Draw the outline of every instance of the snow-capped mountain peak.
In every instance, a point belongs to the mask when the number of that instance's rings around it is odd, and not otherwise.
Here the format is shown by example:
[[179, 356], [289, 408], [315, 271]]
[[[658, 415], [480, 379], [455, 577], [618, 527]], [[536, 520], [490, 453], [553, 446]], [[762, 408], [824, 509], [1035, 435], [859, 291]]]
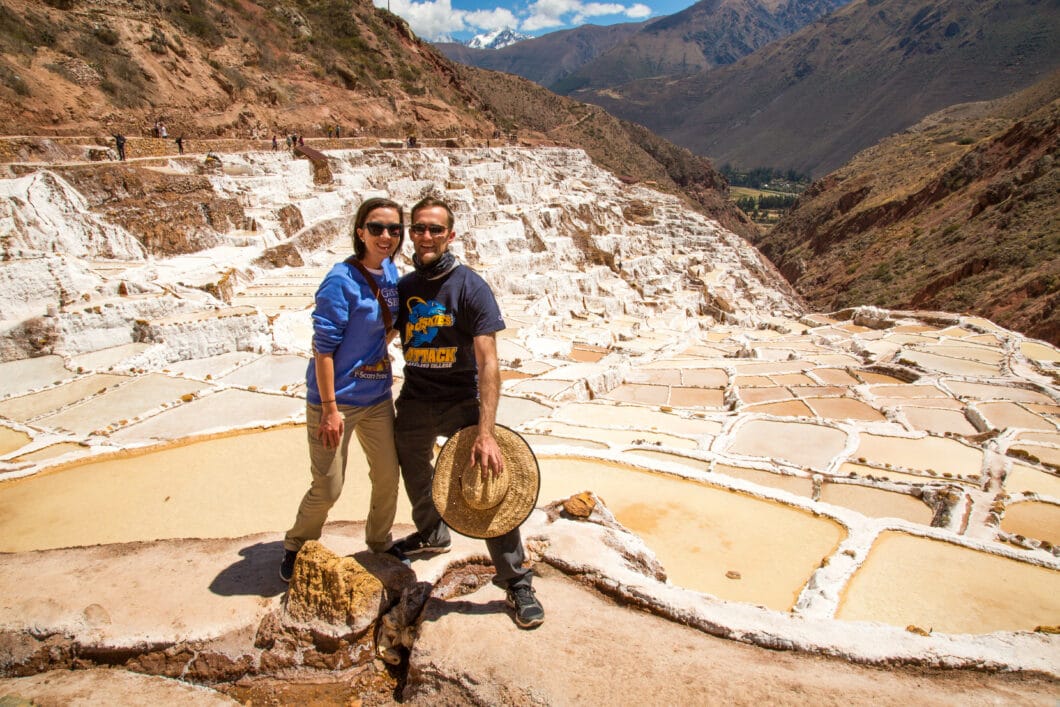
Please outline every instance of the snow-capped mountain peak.
[[466, 45], [470, 48], [483, 49], [500, 49], [511, 45], [523, 40], [529, 39], [532, 37], [514, 31], [510, 28], [506, 27], [502, 29], [489, 33], [477, 35], [468, 41]]

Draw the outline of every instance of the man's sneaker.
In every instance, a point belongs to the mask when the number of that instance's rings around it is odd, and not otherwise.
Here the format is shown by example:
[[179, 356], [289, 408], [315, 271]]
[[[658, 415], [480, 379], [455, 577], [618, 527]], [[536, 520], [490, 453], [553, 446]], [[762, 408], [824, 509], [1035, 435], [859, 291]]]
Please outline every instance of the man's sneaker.
[[293, 576], [295, 561], [298, 553], [297, 551], [285, 550], [283, 558], [280, 566], [279, 573], [281, 580], [285, 582], [289, 582]]
[[396, 542], [381, 554], [387, 554], [395, 558], [403, 564], [407, 566], [411, 565], [411, 561], [399, 547]]
[[435, 554], [441, 554], [449, 552], [451, 548], [451, 543], [447, 542], [439, 545], [429, 543], [428, 541], [420, 539], [417, 535], [410, 535], [394, 543], [392, 547], [396, 548], [405, 555], [410, 557], [413, 556]]
[[544, 622], [544, 611], [542, 605], [536, 598], [534, 590], [531, 586], [519, 586], [513, 589], [507, 589], [506, 604], [515, 611], [514, 621], [518, 627], [525, 629], [535, 628]]

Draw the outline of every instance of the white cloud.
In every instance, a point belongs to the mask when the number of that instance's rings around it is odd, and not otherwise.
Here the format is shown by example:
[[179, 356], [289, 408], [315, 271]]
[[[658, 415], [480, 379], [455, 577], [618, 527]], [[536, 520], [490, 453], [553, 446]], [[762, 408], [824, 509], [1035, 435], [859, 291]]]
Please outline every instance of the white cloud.
[[450, 0], [433, 0], [426, 2], [415, 2], [408, 0], [374, 0], [374, 4], [379, 7], [389, 7], [391, 11], [406, 20], [415, 34], [426, 41], [444, 41], [449, 39], [452, 34], [469, 29], [464, 20], [466, 12], [452, 8]]
[[628, 6], [617, 3], [585, 2], [578, 0], [538, 0], [529, 6], [529, 16], [521, 23], [521, 29], [528, 31], [583, 24], [588, 18], [621, 15], [636, 19], [649, 16], [652, 12], [650, 8], [640, 3]]
[[506, 8], [495, 8], [491, 10], [479, 10], [466, 12], [464, 16], [465, 23], [471, 27], [484, 29], [490, 31], [501, 30], [505, 28], [515, 28], [519, 26], [519, 21], [513, 13]]
[[652, 9], [646, 5], [639, 3], [637, 3], [626, 9], [624, 14], [632, 19], [639, 19], [649, 17], [652, 13]]
[[626, 6], [618, 3], [586, 2], [579, 0], [538, 0], [530, 3], [524, 11], [516, 13], [506, 7], [470, 11], [452, 8], [451, 0], [427, 0], [421, 3], [410, 0], [373, 0], [376, 6], [385, 7], [405, 19], [416, 34], [427, 41], [445, 41], [457, 33], [469, 30], [495, 31], [507, 27], [516, 28], [526, 32], [567, 27], [584, 23], [588, 18], [621, 15], [634, 19], [649, 17], [652, 10], [641, 2]]

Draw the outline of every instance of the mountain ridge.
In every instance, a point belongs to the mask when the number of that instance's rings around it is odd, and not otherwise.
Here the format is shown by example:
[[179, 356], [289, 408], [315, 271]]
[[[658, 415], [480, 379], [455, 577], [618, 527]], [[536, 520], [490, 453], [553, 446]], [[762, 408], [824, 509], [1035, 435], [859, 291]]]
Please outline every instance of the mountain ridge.
[[[1029, 0], [1015, 0], [1002, 6], [965, 0], [946, 0], [929, 7], [915, 0], [857, 0], [728, 66], [677, 79], [643, 79], [604, 90], [573, 92], [571, 97], [595, 103], [622, 118], [638, 122], [668, 139], [719, 162], [745, 167], [771, 166], [820, 176], [839, 167], [856, 153], [888, 135], [908, 127], [926, 115], [956, 103], [993, 99], [1034, 83], [1060, 65], [1060, 5]], [[660, 103], [672, 106], [671, 111], [654, 110]]]

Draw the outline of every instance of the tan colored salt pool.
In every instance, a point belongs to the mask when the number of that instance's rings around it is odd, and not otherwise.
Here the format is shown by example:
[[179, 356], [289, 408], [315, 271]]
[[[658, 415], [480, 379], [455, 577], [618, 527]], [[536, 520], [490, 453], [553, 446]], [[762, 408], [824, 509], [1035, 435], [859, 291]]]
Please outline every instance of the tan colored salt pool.
[[83, 453], [87, 449], [80, 444], [67, 442], [59, 442], [61, 443], [52, 444], [18, 456], [12, 461], [19, 462], [39, 462], [57, 458], [66, 454], [76, 452]]
[[971, 475], [980, 473], [983, 462], [983, 454], [981, 450], [944, 437], [903, 438], [863, 433], [860, 437], [860, 445], [852, 457], [858, 460], [864, 459], [881, 465], [888, 464], [895, 466], [926, 471], [933, 470], [939, 473], [949, 472], [955, 475]]
[[1014, 462], [1007, 474], [1003, 484], [1006, 491], [1010, 493], [1032, 492], [1060, 499], [1060, 475], [1049, 473], [1028, 465]]
[[630, 467], [600, 461], [547, 457], [539, 460], [542, 473], [542, 498], [563, 498], [588, 489], [602, 497], [620, 522], [644, 539], [667, 570], [670, 582], [726, 599], [761, 604], [777, 610], [789, 611], [804, 585], [823, 558], [831, 554], [846, 534], [840, 524], [804, 511], [705, 484], [637, 470]]
[[783, 459], [797, 466], [818, 469], [826, 469], [845, 446], [847, 435], [842, 430], [818, 424], [764, 420], [751, 420], [738, 427], [728, 449], [731, 453], [757, 457]]
[[21, 448], [31, 441], [32, 438], [27, 433], [4, 426], [0, 426], [0, 456], [8, 454]]
[[869, 517], [884, 518], [898, 518], [929, 526], [934, 514], [932, 509], [922, 501], [910, 495], [853, 484], [835, 483], [824, 483], [821, 488], [820, 501], [849, 508]]
[[1006, 532], [1040, 540], [1048, 541], [1054, 545], [1060, 545], [1060, 505], [1036, 501], [1025, 501], [1023, 502], [1008, 504], [1000, 527]]
[[1041, 625], [1055, 625], [1060, 614], [1060, 572], [967, 548], [962, 546], [894, 531], [885, 531], [874, 543], [865, 562], [856, 572], [842, 593], [836, 618], [860, 621], [880, 621], [904, 628], [911, 625], [927, 630], [949, 633], [980, 633], [1004, 630], [1032, 630]]
[[13, 398], [0, 402], [0, 416], [23, 422], [57, 410], [92, 395], [103, 392], [110, 387], [120, 383], [130, 381], [128, 377], [110, 374], [92, 374], [77, 379], [68, 383], [38, 392]]
[[[654, 432], [640, 430], [608, 429], [573, 425], [557, 421], [548, 420], [537, 423], [533, 427], [543, 435], [552, 435], [613, 443], [620, 446], [635, 444], [659, 444], [678, 449], [696, 449], [699, 445], [695, 440]], [[715, 423], [719, 430], [721, 424]]]
[[[226, 437], [82, 464], [51, 473], [0, 483], [0, 552], [18, 552], [49, 548], [178, 537], [231, 537], [262, 532], [283, 532], [291, 525], [299, 502], [309, 483], [305, 426], [289, 427]], [[367, 465], [356, 443], [351, 446], [351, 471], [342, 496], [329, 516], [329, 520], [364, 519], [368, 505]], [[399, 495], [398, 522], [411, 523], [409, 505], [403, 493]]]
[[196, 393], [204, 389], [207, 385], [191, 380], [171, 377], [158, 374], [148, 374], [105, 392], [86, 401], [52, 414], [42, 416], [35, 421], [35, 425], [69, 431], [84, 435], [113, 423], [126, 423], [134, 418], [162, 405], [179, 401], [182, 396]]

